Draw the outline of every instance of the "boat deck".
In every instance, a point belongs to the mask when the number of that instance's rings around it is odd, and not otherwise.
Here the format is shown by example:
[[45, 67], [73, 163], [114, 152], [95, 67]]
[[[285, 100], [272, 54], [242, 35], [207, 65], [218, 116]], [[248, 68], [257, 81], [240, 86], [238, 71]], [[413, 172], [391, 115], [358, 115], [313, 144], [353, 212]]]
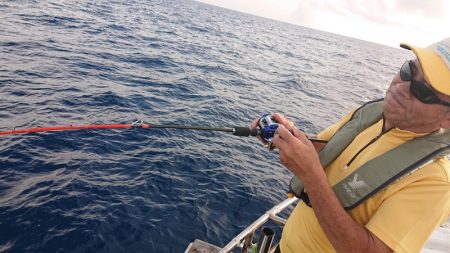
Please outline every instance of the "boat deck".
[[422, 250], [421, 253], [450, 253], [450, 225], [446, 225], [442, 227], [441, 227], [433, 233]]
[[189, 244], [188, 248], [186, 249], [185, 253], [215, 253], [219, 252], [221, 248], [203, 241], [196, 239], [195, 240], [195, 241]]

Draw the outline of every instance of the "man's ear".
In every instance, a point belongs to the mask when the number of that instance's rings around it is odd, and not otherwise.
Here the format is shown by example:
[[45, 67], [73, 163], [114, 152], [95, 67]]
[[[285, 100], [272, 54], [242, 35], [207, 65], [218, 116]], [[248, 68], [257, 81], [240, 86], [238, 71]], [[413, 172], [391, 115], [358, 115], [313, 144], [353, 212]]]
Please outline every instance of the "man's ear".
[[444, 116], [445, 117], [443, 121], [442, 121], [440, 126], [442, 127], [440, 128], [450, 129], [450, 108], [448, 108]]

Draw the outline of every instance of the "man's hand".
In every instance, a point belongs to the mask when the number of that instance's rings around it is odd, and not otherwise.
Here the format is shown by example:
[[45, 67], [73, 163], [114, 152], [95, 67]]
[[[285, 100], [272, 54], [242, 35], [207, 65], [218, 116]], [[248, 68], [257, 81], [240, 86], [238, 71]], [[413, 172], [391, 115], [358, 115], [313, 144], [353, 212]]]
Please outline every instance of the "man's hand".
[[275, 133], [273, 144], [279, 149], [281, 162], [292, 172], [303, 180], [305, 174], [312, 170], [323, 170], [316, 150], [312, 143], [308, 139], [305, 134], [292, 125], [289, 131], [284, 125], [280, 125]]
[[[278, 113], [274, 113], [272, 116], [275, 121], [279, 124], [282, 125], [291, 131], [294, 127], [295, 129], [294, 124], [292, 121], [286, 119], [282, 114]], [[256, 128], [258, 127], [258, 123], [260, 119], [261, 118], [256, 118], [251, 124], [251, 129]], [[262, 137], [258, 136], [257, 137], [263, 144], [267, 144], [260, 138]]]

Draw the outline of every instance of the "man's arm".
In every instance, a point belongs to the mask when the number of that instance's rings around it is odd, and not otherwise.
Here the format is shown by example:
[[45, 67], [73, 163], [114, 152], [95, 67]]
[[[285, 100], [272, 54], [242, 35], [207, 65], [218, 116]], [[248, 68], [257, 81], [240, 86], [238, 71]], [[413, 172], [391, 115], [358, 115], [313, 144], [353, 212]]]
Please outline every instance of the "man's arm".
[[322, 228], [335, 249], [338, 253], [361, 252], [367, 253], [376, 252], [393, 252], [390, 248], [364, 227], [358, 223], [344, 210], [331, 187], [318, 157], [317, 150], [320, 146], [316, 147], [306, 138], [305, 134], [294, 127], [288, 130], [282, 124], [277, 130], [273, 143], [279, 149], [281, 162], [291, 171], [298, 176], [305, 186], [312, 206], [316, 216]]

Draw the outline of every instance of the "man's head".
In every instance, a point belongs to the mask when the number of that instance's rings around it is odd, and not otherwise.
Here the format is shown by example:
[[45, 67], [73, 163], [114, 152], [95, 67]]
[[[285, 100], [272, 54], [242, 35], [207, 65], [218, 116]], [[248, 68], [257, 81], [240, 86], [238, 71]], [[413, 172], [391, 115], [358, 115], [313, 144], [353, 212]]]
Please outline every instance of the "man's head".
[[411, 50], [415, 53], [417, 58], [413, 60], [405, 62], [398, 73], [392, 81], [383, 103], [383, 111], [387, 127], [396, 127], [418, 133], [424, 133], [433, 131], [442, 128], [450, 128], [450, 37], [426, 48], [415, 47], [407, 44], [401, 44], [401, 47]]

